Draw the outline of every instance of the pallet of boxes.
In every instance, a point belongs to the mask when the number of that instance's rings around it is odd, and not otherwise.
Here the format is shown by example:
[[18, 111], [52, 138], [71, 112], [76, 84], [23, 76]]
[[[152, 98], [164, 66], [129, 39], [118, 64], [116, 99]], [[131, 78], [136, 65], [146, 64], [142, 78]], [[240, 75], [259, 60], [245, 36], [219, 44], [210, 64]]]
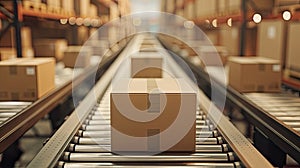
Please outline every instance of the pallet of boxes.
[[152, 49], [153, 52], [143, 52], [143, 50], [131, 57], [131, 77], [118, 80], [117, 85], [113, 86], [110, 98], [111, 116], [111, 146], [112, 152], [119, 154], [151, 154], [165, 152], [195, 152], [195, 142], [196, 128], [195, 124], [196, 114], [196, 93], [184, 80], [164, 76], [164, 65], [165, 57], [153, 48]]

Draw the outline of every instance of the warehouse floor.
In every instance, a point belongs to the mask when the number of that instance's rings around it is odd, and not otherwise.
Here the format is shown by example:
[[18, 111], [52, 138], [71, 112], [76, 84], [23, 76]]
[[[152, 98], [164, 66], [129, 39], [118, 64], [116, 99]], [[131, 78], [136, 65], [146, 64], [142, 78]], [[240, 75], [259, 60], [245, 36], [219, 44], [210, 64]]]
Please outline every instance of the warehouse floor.
[[20, 141], [20, 145], [21, 149], [23, 152], [23, 154], [20, 159], [15, 165], [15, 167], [20, 168], [26, 167], [26, 166], [34, 157], [42, 147], [44, 142], [48, 139], [47, 138], [51, 136], [51, 131], [52, 133], [50, 122], [51, 121], [46, 118], [40, 120], [35, 126], [26, 133]]

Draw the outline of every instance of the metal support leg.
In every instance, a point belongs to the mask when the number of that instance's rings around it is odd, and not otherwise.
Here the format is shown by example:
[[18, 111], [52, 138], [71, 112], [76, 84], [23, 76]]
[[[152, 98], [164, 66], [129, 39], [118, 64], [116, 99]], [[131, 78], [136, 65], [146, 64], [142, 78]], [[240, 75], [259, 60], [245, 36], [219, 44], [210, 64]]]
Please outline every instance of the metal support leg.
[[253, 137], [255, 147], [271, 162], [273, 166], [278, 167], [283, 167], [286, 163], [286, 154], [277, 146], [272, 142], [271, 142], [269, 138], [267, 137], [256, 128], [254, 132], [254, 139]]
[[242, 16], [242, 23], [240, 31], [240, 56], [244, 56], [245, 54], [246, 39], [246, 35], [247, 21], [247, 5], [246, 7], [247, 0], [242, 0], [241, 6]]
[[22, 52], [21, 35], [21, 25], [19, 21], [19, 17], [18, 4], [18, 0], [13, 0], [14, 16], [14, 24], [15, 30], [16, 42], [17, 58], [22, 57]]

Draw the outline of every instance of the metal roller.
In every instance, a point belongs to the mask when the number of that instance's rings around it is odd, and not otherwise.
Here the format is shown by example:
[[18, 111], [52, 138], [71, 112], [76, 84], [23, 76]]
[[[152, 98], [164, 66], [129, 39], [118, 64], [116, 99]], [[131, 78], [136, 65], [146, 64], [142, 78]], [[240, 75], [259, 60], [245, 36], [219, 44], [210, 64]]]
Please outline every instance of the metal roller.
[[284, 112], [268, 112], [274, 116], [279, 117], [291, 116], [300, 117], [300, 112], [298, 111], [288, 111]]
[[[103, 137], [110, 136], [110, 130], [102, 131], [93, 131], [79, 130], [77, 133], [78, 136], [85, 137]], [[200, 130], [201, 131], [197, 130], [196, 131], [196, 137], [202, 138], [217, 137], [220, 135], [217, 130], [210, 131]]]
[[291, 122], [300, 122], [300, 117], [277, 117], [277, 119], [284, 121]]
[[3, 113], [5, 112], [1, 113], [0, 111], [0, 118], [7, 118], [12, 116], [16, 114], [17, 113]]
[[[206, 167], [223, 168], [240, 168], [242, 167], [240, 162], [228, 163], [206, 163], [202, 162], [204, 163], [175, 163], [171, 164], [171, 163], [164, 164], [160, 163], [159, 165], [153, 165], [153, 164], [145, 166], [145, 167], [150, 168], [168, 168], [172, 167], [181, 168], [185, 167], [192, 168]], [[127, 164], [109, 163], [105, 163], [101, 162], [95, 163], [88, 162], [82, 163], [83, 162], [77, 163], [71, 163], [60, 161], [57, 166], [59, 168], [93, 168], [104, 167], [108, 167], [115, 168], [113, 167], [120, 168], [138, 168], [142, 167], [140, 165], [132, 164]]]
[[158, 155], [150, 156], [138, 155], [122, 156], [118, 155], [114, 155], [111, 153], [75, 153], [65, 152], [64, 155], [64, 161], [88, 162], [131, 162], [136, 163], [153, 162], [157, 163], [158, 162], [221, 162], [234, 161], [235, 159], [234, 155], [232, 152], [224, 153], [198, 153], [190, 154], [182, 155], [184, 154], [178, 155]]
[[[93, 131], [106, 131], [111, 130], [111, 126], [109, 125], [86, 125], [84, 123], [81, 127], [82, 130]], [[213, 130], [214, 128], [214, 126], [212, 125], [196, 125], [196, 129], [199, 130]]]
[[[108, 150], [110, 149], [110, 145], [86, 145], [70, 144], [69, 148], [70, 152], [109, 152]], [[203, 145], [196, 145], [196, 152], [204, 152], [202, 153], [211, 152], [217, 153], [224, 152], [228, 152], [229, 148], [227, 144], [217, 145], [205, 145], [201, 144]]]
[[[99, 145], [97, 144], [109, 145], [111, 142], [110, 136], [93, 138], [87, 137], [81, 137], [75, 136], [72, 141], [73, 143], [85, 145]], [[222, 138], [196, 138], [196, 143], [197, 145], [204, 144], [222, 144], [223, 142]]]

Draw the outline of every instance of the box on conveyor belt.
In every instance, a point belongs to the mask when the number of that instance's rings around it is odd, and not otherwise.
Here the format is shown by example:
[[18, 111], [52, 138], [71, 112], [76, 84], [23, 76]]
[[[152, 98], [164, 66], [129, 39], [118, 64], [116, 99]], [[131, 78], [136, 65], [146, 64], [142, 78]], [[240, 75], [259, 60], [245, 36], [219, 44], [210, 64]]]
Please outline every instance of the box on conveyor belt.
[[229, 85], [240, 92], [279, 92], [281, 87], [281, 69], [280, 62], [277, 60], [261, 57], [230, 57], [228, 61], [229, 69]]
[[36, 58], [32, 59], [28, 58], [21, 58], [17, 59], [13, 59], [0, 62], [0, 74], [1, 78], [0, 93], [0, 100], [11, 101], [11, 100], [32, 101], [36, 100], [44, 95], [55, 87], [54, 79], [55, 75], [55, 60], [52, 58]]
[[137, 54], [132, 56], [131, 59], [131, 77], [134, 78], [162, 78], [163, 70], [163, 57], [157, 52], [140, 52]]
[[180, 79], [168, 78], [150, 79], [132, 78], [130, 79], [121, 79], [116, 86], [113, 86], [110, 98], [111, 116], [111, 148], [113, 152], [153, 152], [166, 151], [189, 152], [195, 151], [195, 130], [196, 108], [196, 91], [184, 81]]
[[75, 68], [84, 68], [90, 65], [90, 59], [92, 54], [92, 50], [90, 47], [82, 46], [68, 46], [66, 50], [64, 52], [64, 57], [62, 58], [62, 62], [64, 63], [66, 67]]
[[64, 51], [67, 47], [68, 43], [67, 44], [67, 40], [63, 39], [37, 39], [34, 42], [35, 57], [55, 57], [57, 61], [58, 61], [62, 60], [64, 52]]

